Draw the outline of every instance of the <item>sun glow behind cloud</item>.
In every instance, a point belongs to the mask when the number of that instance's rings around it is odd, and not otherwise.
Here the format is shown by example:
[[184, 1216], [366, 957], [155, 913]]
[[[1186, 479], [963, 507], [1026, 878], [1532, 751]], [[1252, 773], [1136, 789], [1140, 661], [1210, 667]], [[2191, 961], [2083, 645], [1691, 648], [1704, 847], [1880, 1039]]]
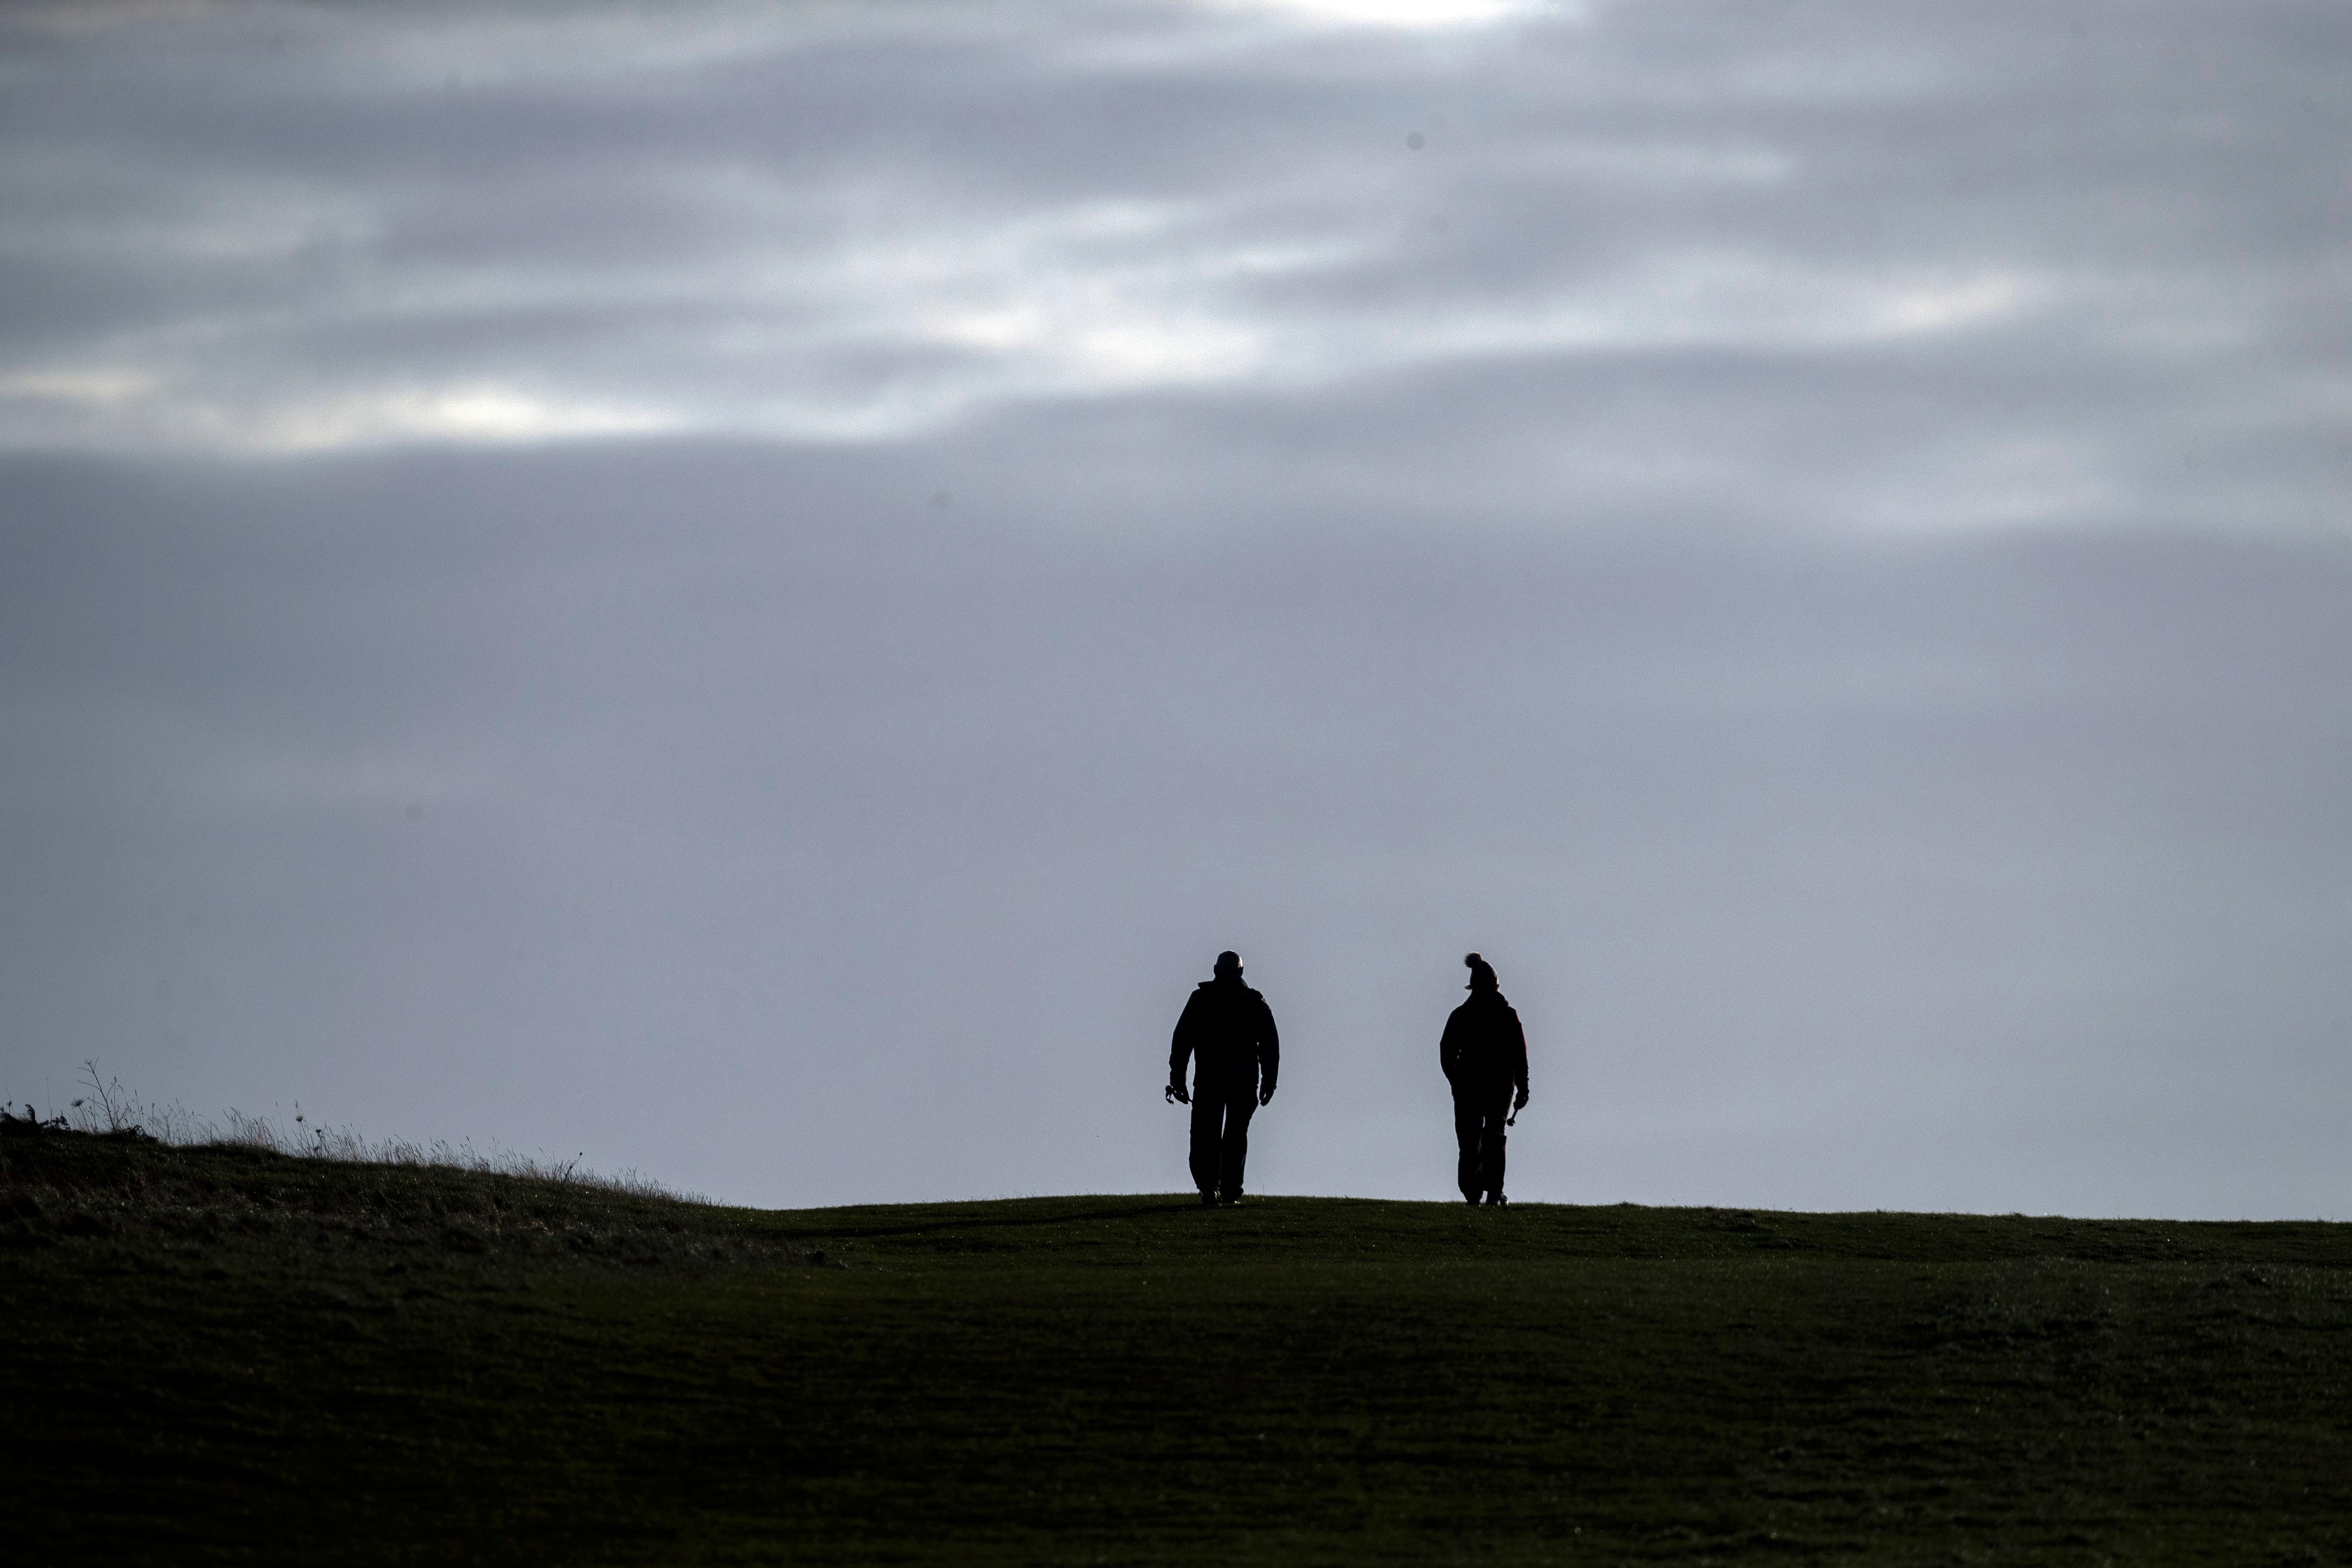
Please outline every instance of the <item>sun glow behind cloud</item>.
[[1210, 9], [1278, 17], [1314, 26], [1336, 28], [1380, 28], [1418, 32], [1491, 26], [1530, 16], [1574, 15], [1580, 8], [1563, 5], [1559, 0], [1211, 0]]

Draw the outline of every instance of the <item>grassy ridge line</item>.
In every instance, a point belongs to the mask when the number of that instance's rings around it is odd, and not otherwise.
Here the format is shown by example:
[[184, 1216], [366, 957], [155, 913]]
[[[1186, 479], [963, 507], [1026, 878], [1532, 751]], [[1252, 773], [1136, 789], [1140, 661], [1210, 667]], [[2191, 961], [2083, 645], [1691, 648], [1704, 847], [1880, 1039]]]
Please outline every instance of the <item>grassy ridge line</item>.
[[[1118, 1246], [1145, 1247], [1189, 1195], [1140, 1194], [759, 1211], [672, 1197], [655, 1189], [427, 1164], [315, 1158], [245, 1145], [179, 1147], [102, 1135], [10, 1139], [0, 1146], [0, 1245], [141, 1230], [198, 1237], [297, 1225], [408, 1246], [470, 1236], [589, 1252], [602, 1240], [754, 1247], [782, 1261], [805, 1258], [791, 1238], [830, 1239], [839, 1258], [904, 1258], [1076, 1247], [1073, 1256], [1125, 1263]], [[1262, 1201], [1181, 1233], [1202, 1256], [1234, 1257], [1308, 1244], [1332, 1257], [1370, 1257], [1385, 1247], [1427, 1247], [1441, 1225], [1445, 1257], [1697, 1258], [1784, 1253], [1858, 1259], [1960, 1262], [2035, 1258], [2122, 1263], [2231, 1262], [2352, 1268], [2352, 1226], [2315, 1221], [2214, 1222], [1871, 1212], [1829, 1213], [1524, 1204], [1497, 1215], [1460, 1205], [1340, 1198]]]
[[[1203, 1247], [1197, 1256], [1228, 1258], [1307, 1247], [1322, 1257], [1362, 1258], [1431, 1251], [1446, 1259], [1725, 1258], [1780, 1254], [1859, 1260], [1952, 1263], [2036, 1258], [2116, 1263], [2249, 1264], [2352, 1269], [2352, 1226], [2317, 1221], [2084, 1220], [2053, 1216], [1799, 1212], [1521, 1204], [1497, 1215], [1456, 1203], [1321, 1198], [1267, 1200], [1183, 1234]], [[1150, 1246], [1169, 1211], [1196, 1206], [1192, 1195], [1167, 1194], [864, 1206], [777, 1212], [763, 1220], [834, 1247], [842, 1258], [907, 1258], [1062, 1247], [1116, 1265], [1134, 1261], [1119, 1249]], [[1039, 1233], [1025, 1245], [1007, 1240], [1025, 1228]]]
[[37, 1560], [686, 1563], [2304, 1562], [2352, 1559], [2352, 1227], [1522, 1205], [1499, 1214], [1456, 1205], [1276, 1198], [1223, 1212], [1173, 1197], [1118, 1196], [759, 1213], [482, 1175], [83, 1141], [0, 1144], [0, 1310], [12, 1332], [0, 1371], [9, 1527]]

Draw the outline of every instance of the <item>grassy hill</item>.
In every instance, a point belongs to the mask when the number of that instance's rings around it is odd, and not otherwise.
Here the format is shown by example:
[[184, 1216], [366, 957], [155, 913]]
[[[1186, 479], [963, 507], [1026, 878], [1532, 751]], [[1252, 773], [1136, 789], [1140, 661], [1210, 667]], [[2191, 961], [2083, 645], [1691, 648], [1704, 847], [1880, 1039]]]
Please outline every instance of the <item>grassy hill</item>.
[[1512, 1208], [1278, 1198], [1214, 1212], [1176, 1196], [1108, 1196], [766, 1214], [506, 1177], [48, 1134], [0, 1143], [0, 1406], [6, 1432], [0, 1533], [20, 1562], [1169, 1563], [1564, 1562], [2340, 1562], [2352, 1556], [2352, 1227], [1526, 1205]]

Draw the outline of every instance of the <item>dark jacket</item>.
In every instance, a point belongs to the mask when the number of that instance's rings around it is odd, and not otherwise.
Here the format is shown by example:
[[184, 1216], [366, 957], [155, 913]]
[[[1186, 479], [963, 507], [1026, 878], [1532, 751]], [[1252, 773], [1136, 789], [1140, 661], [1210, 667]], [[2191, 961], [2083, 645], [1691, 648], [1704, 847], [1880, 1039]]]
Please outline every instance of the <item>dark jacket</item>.
[[1514, 1089], [1524, 1093], [1528, 1087], [1528, 1060], [1523, 1029], [1518, 1016], [1496, 990], [1477, 991], [1450, 1015], [1441, 1040], [1441, 1066], [1456, 1096], [1496, 1097]]
[[1198, 1082], [1223, 1088], [1253, 1086], [1267, 1096], [1273, 1092], [1278, 1069], [1278, 1037], [1275, 1022], [1262, 994], [1234, 978], [1202, 981], [1188, 999], [1171, 1037], [1170, 1082], [1181, 1084], [1188, 1058], [1198, 1058]]

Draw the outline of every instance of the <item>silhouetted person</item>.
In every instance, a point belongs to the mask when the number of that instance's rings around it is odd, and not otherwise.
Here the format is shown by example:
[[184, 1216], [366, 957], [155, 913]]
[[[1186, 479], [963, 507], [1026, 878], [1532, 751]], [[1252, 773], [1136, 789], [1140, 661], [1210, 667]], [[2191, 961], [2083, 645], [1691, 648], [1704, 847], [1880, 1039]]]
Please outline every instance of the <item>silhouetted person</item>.
[[[1167, 1098], [1192, 1105], [1190, 1169], [1204, 1205], [1236, 1202], [1242, 1197], [1249, 1122], [1256, 1107], [1269, 1102], [1275, 1091], [1279, 1059], [1277, 1029], [1262, 994], [1243, 984], [1239, 955], [1230, 951], [1218, 954], [1211, 980], [1200, 983], [1187, 1002], [1172, 1035]], [[1189, 1096], [1183, 1079], [1188, 1058], [1196, 1065]]]
[[1449, 1016], [1441, 1041], [1441, 1066], [1452, 1088], [1458, 1149], [1457, 1184], [1467, 1202], [1504, 1205], [1506, 1127], [1512, 1113], [1528, 1103], [1528, 1062], [1523, 1029], [1518, 1016], [1499, 992], [1496, 973], [1478, 953], [1471, 952], [1464, 960], [1470, 972], [1470, 997]]

